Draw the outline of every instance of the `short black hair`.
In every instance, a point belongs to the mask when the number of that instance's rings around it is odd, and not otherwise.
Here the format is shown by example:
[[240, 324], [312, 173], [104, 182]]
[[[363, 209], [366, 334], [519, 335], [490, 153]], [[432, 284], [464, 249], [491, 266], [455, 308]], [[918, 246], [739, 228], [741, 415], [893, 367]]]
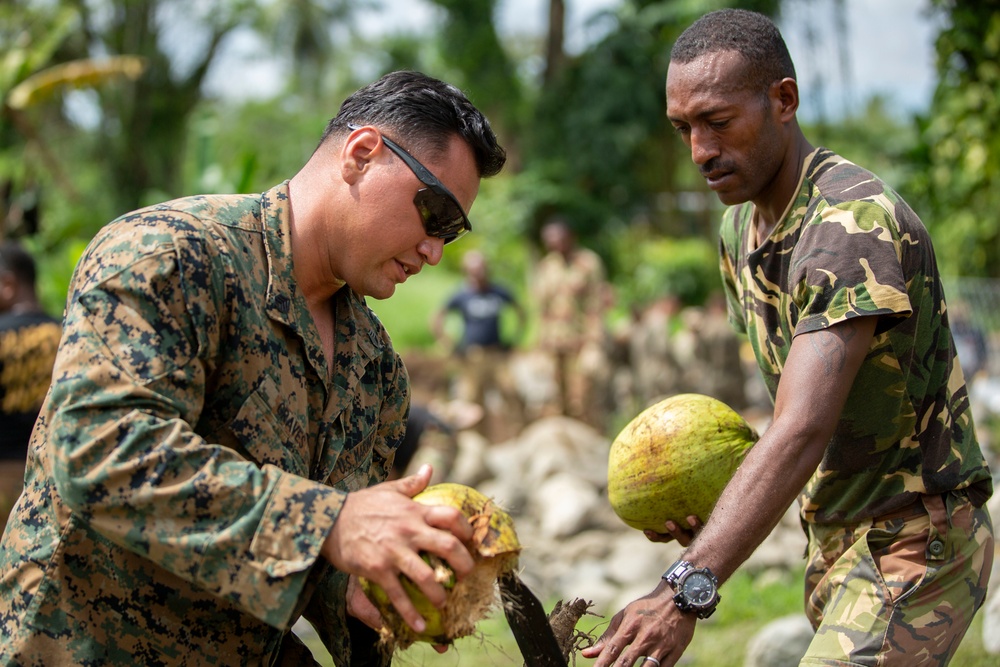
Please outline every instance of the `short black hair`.
[[21, 285], [34, 287], [36, 280], [36, 264], [31, 254], [18, 242], [10, 240], [0, 243], [0, 273], [11, 273]]
[[421, 73], [413, 71], [396, 71], [387, 74], [350, 95], [342, 104], [337, 115], [326, 125], [320, 144], [332, 135], [347, 131], [349, 124], [361, 125], [370, 124], [390, 130], [394, 133], [393, 139], [403, 143], [410, 149], [422, 147], [432, 152], [444, 153], [452, 136], [457, 135], [469, 145], [474, 154], [479, 175], [483, 178], [493, 176], [500, 172], [506, 161], [506, 152], [500, 145], [485, 115], [471, 103], [457, 87]]
[[765, 91], [777, 80], [796, 77], [794, 65], [785, 43], [776, 25], [766, 16], [757, 12], [740, 9], [723, 9], [706, 14], [698, 19], [679, 36], [671, 49], [671, 60], [682, 64], [690, 62], [706, 54], [722, 51], [737, 51], [745, 62], [744, 80], [747, 88]]

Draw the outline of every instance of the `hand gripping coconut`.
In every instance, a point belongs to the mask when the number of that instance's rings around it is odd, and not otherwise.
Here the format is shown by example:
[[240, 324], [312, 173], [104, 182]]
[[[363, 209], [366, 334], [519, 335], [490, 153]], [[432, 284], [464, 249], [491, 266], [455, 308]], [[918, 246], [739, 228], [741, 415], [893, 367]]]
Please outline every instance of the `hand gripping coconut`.
[[647, 408], [626, 425], [612, 443], [609, 456], [608, 489], [609, 500], [616, 514], [631, 527], [663, 533], [668, 519], [686, 527], [686, 517], [693, 515], [705, 522], [724, 488], [759, 437], [753, 428], [735, 411], [721, 401], [705, 395], [689, 393], [674, 395]]
[[456, 639], [472, 634], [478, 621], [485, 617], [497, 603], [496, 583], [499, 576], [512, 572], [517, 565], [520, 547], [511, 517], [488, 498], [474, 489], [460, 484], [442, 483], [429, 487], [414, 497], [414, 501], [427, 505], [445, 505], [460, 509], [474, 529], [473, 542], [468, 546], [475, 561], [474, 571], [457, 583], [454, 574], [445, 561], [426, 553], [423, 558], [434, 568], [437, 579], [448, 591], [448, 600], [443, 608], [437, 609], [408, 578], [402, 577], [403, 587], [427, 623], [424, 633], [415, 633], [398, 614], [381, 587], [365, 579], [360, 580], [364, 591], [381, 613], [386, 624], [382, 631], [382, 641], [392, 649], [404, 649], [418, 641], [449, 645]]

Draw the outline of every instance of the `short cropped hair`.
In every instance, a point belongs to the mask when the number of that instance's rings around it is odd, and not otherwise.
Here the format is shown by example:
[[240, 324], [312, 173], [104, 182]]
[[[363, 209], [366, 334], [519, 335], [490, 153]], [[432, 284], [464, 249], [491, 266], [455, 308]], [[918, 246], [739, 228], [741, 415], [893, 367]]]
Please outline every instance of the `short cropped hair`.
[[0, 242], [0, 273], [11, 273], [20, 285], [34, 287], [36, 280], [36, 264], [34, 259], [20, 243], [10, 240]]
[[475, 107], [457, 87], [421, 73], [412, 71], [396, 71], [385, 75], [355, 92], [342, 103], [338, 113], [327, 125], [321, 140], [321, 145], [329, 136], [348, 131], [348, 124], [362, 125], [369, 124], [394, 132], [392, 138], [411, 150], [421, 148], [439, 154], [444, 153], [452, 136], [457, 135], [469, 145], [474, 154], [479, 176], [483, 178], [493, 176], [500, 172], [506, 161], [506, 155], [484, 114]]
[[745, 62], [744, 80], [747, 88], [766, 91], [774, 81], [796, 77], [794, 65], [785, 43], [777, 27], [767, 16], [756, 12], [740, 9], [722, 9], [704, 15], [684, 31], [675, 42], [671, 51], [671, 60], [683, 64], [688, 63], [706, 54], [722, 51], [737, 51]]

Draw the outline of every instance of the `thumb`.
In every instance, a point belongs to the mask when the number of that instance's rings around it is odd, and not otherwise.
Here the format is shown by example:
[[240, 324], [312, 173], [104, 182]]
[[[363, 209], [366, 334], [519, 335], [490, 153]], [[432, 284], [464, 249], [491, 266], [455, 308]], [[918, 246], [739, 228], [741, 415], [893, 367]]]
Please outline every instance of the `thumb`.
[[401, 478], [393, 483], [397, 486], [398, 490], [411, 498], [424, 490], [428, 485], [433, 472], [432, 466], [428, 464], [423, 464], [415, 474]]

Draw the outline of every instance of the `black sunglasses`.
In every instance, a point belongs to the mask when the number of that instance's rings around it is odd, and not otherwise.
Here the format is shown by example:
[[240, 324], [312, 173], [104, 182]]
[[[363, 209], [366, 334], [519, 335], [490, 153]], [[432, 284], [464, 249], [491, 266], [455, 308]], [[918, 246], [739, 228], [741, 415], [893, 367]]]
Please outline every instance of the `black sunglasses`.
[[[428, 187], [417, 190], [413, 201], [422, 219], [425, 231], [430, 236], [443, 239], [445, 244], [453, 242], [472, 229], [471, 223], [454, 195], [423, 165], [404, 149], [382, 133], [382, 139], [386, 146], [398, 156], [411, 170], [422, 184]], [[358, 130], [360, 126], [348, 124], [349, 130]]]

